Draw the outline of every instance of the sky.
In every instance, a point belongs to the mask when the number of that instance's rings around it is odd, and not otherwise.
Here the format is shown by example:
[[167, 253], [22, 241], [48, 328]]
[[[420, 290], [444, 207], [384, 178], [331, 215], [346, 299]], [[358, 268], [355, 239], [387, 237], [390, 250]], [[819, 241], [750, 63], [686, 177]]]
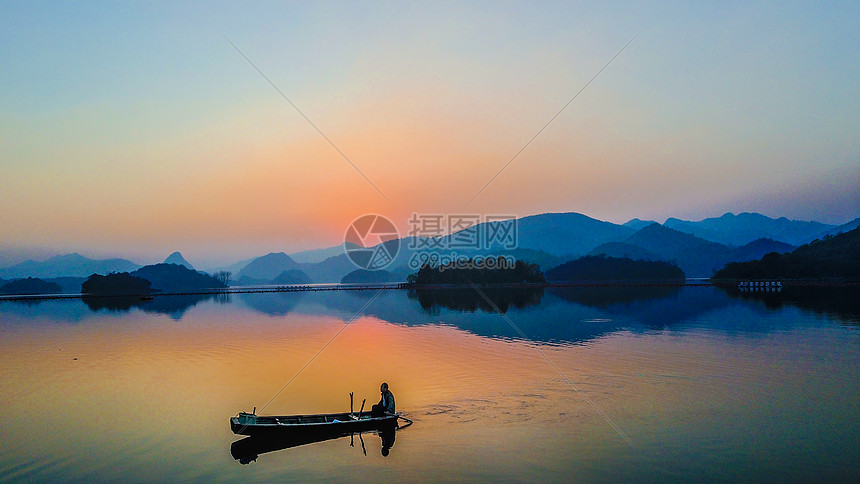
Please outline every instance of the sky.
[[385, 215], [406, 233], [411, 214], [526, 215], [573, 211], [620, 224], [635, 217], [663, 222], [668, 216], [691, 220], [747, 211], [838, 224], [860, 217], [860, 3], [856, 2], [117, 2], [6, 2], [0, 9], [0, 248], [41, 248], [46, 252], [125, 257], [139, 263], [158, 262], [177, 249], [196, 266], [206, 267], [279, 251], [291, 252], [340, 244], [351, 221], [369, 212]]

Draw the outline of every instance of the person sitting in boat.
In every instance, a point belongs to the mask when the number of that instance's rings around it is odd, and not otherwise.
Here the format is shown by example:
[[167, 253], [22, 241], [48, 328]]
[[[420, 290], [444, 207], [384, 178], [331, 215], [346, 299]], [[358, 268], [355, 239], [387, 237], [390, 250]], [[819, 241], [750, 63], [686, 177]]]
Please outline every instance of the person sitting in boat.
[[386, 414], [395, 414], [395, 402], [393, 394], [388, 388], [388, 384], [384, 382], [380, 386], [381, 394], [381, 399], [378, 404], [372, 405], [371, 413], [373, 417], [380, 417]]

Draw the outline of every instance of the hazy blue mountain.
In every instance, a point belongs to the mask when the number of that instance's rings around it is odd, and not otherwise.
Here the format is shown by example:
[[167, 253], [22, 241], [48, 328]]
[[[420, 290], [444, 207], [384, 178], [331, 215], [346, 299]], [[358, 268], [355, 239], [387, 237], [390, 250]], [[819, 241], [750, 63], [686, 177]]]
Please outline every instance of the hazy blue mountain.
[[692, 250], [697, 250], [701, 248], [724, 249], [728, 247], [727, 245], [706, 240], [693, 235], [669, 228], [655, 223], [643, 228], [623, 241], [627, 244], [634, 244], [661, 256], [671, 255]]
[[771, 252], [784, 253], [793, 251], [795, 247], [789, 244], [770, 239], [762, 238], [749, 243], [741, 247], [736, 248], [731, 254], [731, 262], [747, 261], [761, 258], [766, 254]]
[[[687, 274], [696, 277], [709, 276], [727, 262], [756, 258], [766, 243], [758, 247], [730, 247], [726, 244], [714, 244], [710, 240], [677, 231], [666, 232], [662, 238], [647, 231], [638, 238], [627, 239], [642, 229], [657, 224], [635, 219], [621, 225], [597, 220], [578, 213], [548, 213], [521, 218], [517, 222], [518, 249], [505, 249], [497, 244], [489, 249], [484, 248], [450, 247], [455, 234], [442, 238], [449, 248], [434, 250], [436, 254], [445, 257], [456, 253], [459, 257], [474, 257], [478, 255], [511, 255], [520, 260], [538, 264], [542, 270], [548, 270], [579, 255], [592, 254], [646, 260], [676, 261]], [[302, 257], [313, 259], [329, 253], [336, 254], [319, 262], [298, 264], [316, 283], [339, 282], [343, 277], [356, 269], [338, 245], [318, 251], [304, 251]], [[417, 251], [409, 246], [427, 247], [426, 239], [403, 237], [400, 252], [394, 263], [385, 268], [396, 275], [413, 273], [417, 269], [408, 265]], [[729, 214], [720, 218], [703, 221], [706, 225], [712, 220], [736, 220], [742, 222], [766, 217], [756, 214], [743, 214], [736, 216]], [[828, 227], [822, 223], [789, 221], [788, 228], [780, 233], [791, 233], [791, 227]], [[772, 250], [783, 251], [789, 248], [774, 241]], [[481, 224], [469, 230], [487, 230], [489, 224]], [[713, 238], [718, 238], [717, 231], [703, 228]], [[738, 245], [751, 243], [763, 237], [754, 237]], [[669, 219], [674, 223], [683, 221]], [[783, 223], [776, 219], [777, 225]]]
[[130, 273], [131, 276], [141, 278], [151, 282], [152, 289], [167, 292], [178, 292], [224, 288], [224, 284], [207, 274], [189, 269], [180, 264], [160, 264], [148, 265]]
[[770, 239], [758, 239], [740, 247], [735, 247], [713, 242], [654, 223], [644, 228], [623, 242], [610, 242], [599, 246], [591, 251], [589, 255], [604, 255], [608, 257], [623, 257], [639, 260], [676, 262], [689, 277], [707, 277], [727, 263], [757, 259], [770, 252], [789, 252], [795, 248], [791, 245]]
[[254, 279], [271, 281], [285, 271], [301, 268], [290, 256], [282, 252], [277, 253], [270, 253], [264, 256], [258, 257], [245, 266], [238, 274], [239, 280], [244, 276]]
[[654, 223], [642, 229], [626, 239], [625, 243], [638, 246], [655, 254], [658, 260], [674, 262], [681, 268], [688, 277], [709, 277], [731, 259], [731, 253], [734, 249], [726, 245], [713, 242]]
[[322, 249], [307, 250], [290, 254], [291, 258], [298, 263], [317, 263], [334, 256], [340, 255], [345, 253], [345, 249], [343, 244], [338, 245]]
[[657, 222], [646, 220], [642, 220], [638, 218], [634, 218], [623, 224], [622, 225], [638, 231], [643, 228]]
[[242, 276], [237, 280], [236, 280], [234, 285], [239, 286], [256, 286], [269, 285], [273, 284], [272, 281], [273, 280], [252, 278], [247, 276]]
[[629, 243], [621, 242], [607, 242], [596, 247], [590, 251], [588, 255], [603, 255], [607, 257], [627, 258], [635, 260], [644, 260], [649, 261], [660, 260], [659, 256], [653, 252], [640, 246]]
[[299, 264], [299, 268], [307, 274], [314, 283], [338, 283], [347, 274], [357, 268], [344, 253], [339, 255], [330, 257], [318, 263], [307, 263]]
[[764, 279], [849, 278], [855, 280], [860, 278], [860, 228], [834, 236], [829, 236], [802, 246], [787, 254], [769, 253], [758, 260], [728, 264], [714, 275], [714, 279]]
[[761, 214], [744, 212], [737, 215], [728, 212], [720, 217], [705, 219], [697, 222], [685, 221], [674, 218], [670, 218], [663, 224], [667, 227], [708, 240], [725, 244], [740, 246], [761, 238], [767, 238], [781, 241], [794, 245], [799, 245], [815, 239], [835, 226], [818, 222], [790, 220], [784, 217], [774, 219]]
[[[348, 257], [344, 252], [340, 254], [330, 257], [321, 262], [313, 264], [299, 264], [299, 267], [310, 276], [314, 283], [339, 283], [343, 277], [359, 268]], [[407, 266], [411, 252], [402, 243], [399, 255], [395, 259], [393, 263], [384, 269], [396, 276], [395, 280], [405, 280], [406, 275], [410, 272]]]
[[6, 246], [0, 245], [0, 267], [8, 267], [29, 260], [44, 260], [56, 254], [56, 251], [39, 247], [26, 247]]
[[848, 232], [857, 228], [860, 227], [860, 218], [856, 218], [851, 221], [833, 228], [820, 235], [818, 238], [822, 238], [829, 235], [833, 236]]
[[[544, 214], [520, 218], [517, 223], [518, 247], [514, 249], [506, 249], [497, 244], [490, 248], [452, 247], [451, 240], [455, 235], [444, 237], [447, 248], [434, 250], [435, 254], [443, 257], [457, 256], [467, 258], [482, 255], [509, 255], [521, 261], [537, 264], [544, 270], [557, 266], [570, 258], [572, 254], [583, 253], [608, 240], [623, 239], [636, 231], [630, 228], [598, 220], [576, 213]], [[332, 247], [319, 252], [330, 251], [337, 254], [317, 263], [302, 263], [298, 266], [317, 283], [340, 282], [344, 276], [357, 269], [344, 253], [342, 246], [336, 246], [337, 252]], [[408, 265], [417, 251], [409, 247], [427, 247], [420, 238], [410, 236], [401, 239], [399, 256], [386, 269], [394, 275], [396, 280], [404, 280], [408, 274], [415, 272], [417, 268]], [[487, 224], [480, 224], [471, 230], [487, 230]]]
[[120, 258], [97, 260], [87, 258], [76, 253], [59, 256], [55, 256], [41, 262], [30, 260], [0, 270], [0, 277], [10, 279], [32, 277], [40, 278], [73, 277], [87, 277], [92, 274], [107, 274], [113, 272], [126, 272], [134, 270], [142, 266]]
[[282, 272], [270, 282], [273, 284], [283, 284], [287, 285], [300, 284], [310, 284], [312, 281], [308, 274], [301, 270], [297, 269], [293, 269]]
[[[595, 247], [603, 243], [620, 240], [634, 233], [634, 229], [615, 224], [594, 219], [579, 213], [572, 212], [568, 213], [547, 213], [524, 217], [517, 220], [518, 248], [536, 249], [553, 255], [566, 257], [585, 254]], [[492, 222], [497, 225], [501, 222]]]
[[61, 293], [79, 293], [81, 290], [81, 284], [88, 278], [82, 277], [60, 277], [56, 278], [51, 278], [45, 279], [46, 281], [58, 284], [61, 288]]
[[385, 270], [376, 270], [372, 271], [364, 269], [358, 269], [349, 273], [342, 278], [340, 282], [345, 284], [366, 283], [377, 283], [398, 282], [401, 280], [393, 274]]
[[196, 270], [182, 255], [180, 252], [176, 251], [166, 258], [164, 262], [166, 264], [175, 264], [180, 265], [192, 270]]
[[244, 269], [248, 264], [252, 262], [256, 258], [249, 258], [235, 263], [228, 266], [215, 267], [209, 268], [206, 272], [213, 274], [220, 271], [226, 271], [232, 273], [234, 280], [243, 268]]

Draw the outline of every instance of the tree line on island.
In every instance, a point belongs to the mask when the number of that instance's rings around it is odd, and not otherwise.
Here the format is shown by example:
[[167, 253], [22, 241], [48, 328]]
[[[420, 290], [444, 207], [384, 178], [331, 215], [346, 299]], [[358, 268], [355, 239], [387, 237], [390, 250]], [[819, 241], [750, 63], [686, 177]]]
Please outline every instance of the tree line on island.
[[511, 268], [509, 265], [509, 261], [503, 257], [499, 257], [489, 264], [487, 259], [480, 261], [473, 259], [463, 259], [439, 265], [433, 265], [426, 262], [416, 273], [410, 274], [407, 278], [407, 284], [420, 286], [433, 285], [460, 284], [518, 284], [545, 283], [546, 280], [538, 265], [516, 260]]
[[[609, 257], [602, 254], [581, 257], [562, 264], [542, 273], [537, 265], [518, 261], [515, 270], [496, 269], [492, 270], [459, 269], [451, 266], [424, 266], [406, 281], [412, 285], [457, 284], [492, 284], [557, 283], [573, 282], [580, 283], [639, 282], [654, 283], [661, 282], [680, 283], [685, 281], [685, 274], [677, 264], [671, 262], [647, 260], [637, 260], [627, 257]], [[770, 252], [756, 260], [728, 263], [711, 278], [713, 282], [763, 279], [786, 280], [831, 280], [854, 281], [860, 280], [860, 227], [837, 235], [827, 235], [786, 253]]]
[[575, 282], [580, 283], [597, 282], [601, 283], [612, 282], [682, 282], [686, 279], [683, 271], [675, 265], [668, 262], [636, 260], [628, 258], [608, 257], [602, 255], [582, 257], [565, 263], [543, 273], [538, 265], [518, 260], [510, 268], [501, 256], [493, 269], [478, 266], [472, 258], [441, 265], [424, 264], [418, 271], [407, 278], [407, 284], [411, 286], [421, 286], [467, 284], [483, 285], [506, 284], [537, 284]]
[[161, 263], [142, 267], [132, 272], [114, 273], [104, 275], [92, 274], [81, 286], [82, 294], [99, 295], [148, 295], [154, 292], [165, 292], [169, 293], [184, 292], [227, 288], [229, 281], [229, 273], [218, 273], [214, 276], [190, 269], [180, 264]]
[[767, 279], [783, 280], [800, 279], [831, 279], [854, 280], [860, 279], [860, 228], [834, 236], [828, 236], [801, 246], [791, 252], [782, 254], [774, 252], [768, 253], [758, 260], [744, 262], [730, 263], [714, 274], [712, 281], [726, 280], [744, 280]]

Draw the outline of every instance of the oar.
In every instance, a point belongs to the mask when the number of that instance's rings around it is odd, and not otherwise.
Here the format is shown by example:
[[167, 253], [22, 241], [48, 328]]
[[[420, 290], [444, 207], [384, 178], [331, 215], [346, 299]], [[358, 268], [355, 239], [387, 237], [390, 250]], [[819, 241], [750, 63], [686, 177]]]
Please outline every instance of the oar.
[[351, 417], [354, 413], [353, 406], [353, 392], [351, 392], [349, 393], [350, 397], [350, 413]]
[[359, 418], [363, 410], [363, 409], [365, 405], [366, 399], [363, 399], [360, 412], [359, 413]]
[[400, 415], [398, 415], [398, 419], [399, 418], [405, 421], [410, 425], [414, 423], [413, 421], [407, 418]]

